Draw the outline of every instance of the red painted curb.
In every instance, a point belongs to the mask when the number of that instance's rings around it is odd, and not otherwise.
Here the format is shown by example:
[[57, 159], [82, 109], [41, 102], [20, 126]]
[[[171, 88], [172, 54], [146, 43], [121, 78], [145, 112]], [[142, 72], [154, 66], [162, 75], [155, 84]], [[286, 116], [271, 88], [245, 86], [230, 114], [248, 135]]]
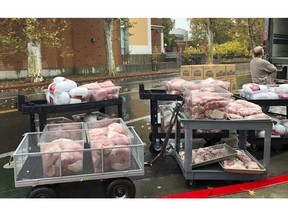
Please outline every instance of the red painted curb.
[[156, 198], [206, 198], [219, 196], [248, 191], [249, 190], [253, 190], [260, 189], [266, 187], [272, 186], [283, 183], [288, 182], [288, 174], [287, 174], [279, 176], [268, 178], [267, 179], [251, 182], [226, 186], [208, 189], [200, 190], [199, 191], [187, 192], [178, 194], [174, 194], [166, 196], [161, 196]]

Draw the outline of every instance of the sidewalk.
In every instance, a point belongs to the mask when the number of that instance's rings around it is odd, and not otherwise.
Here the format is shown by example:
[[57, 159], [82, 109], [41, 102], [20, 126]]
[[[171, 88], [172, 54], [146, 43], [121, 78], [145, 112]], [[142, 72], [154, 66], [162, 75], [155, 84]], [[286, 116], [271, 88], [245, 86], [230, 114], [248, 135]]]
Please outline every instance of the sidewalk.
[[[128, 73], [122, 72], [113, 77], [107, 75], [95, 74], [83, 75], [65, 76], [63, 77], [70, 79], [74, 81], [78, 84], [83, 84], [91, 82], [100, 81], [111, 80], [126, 79], [130, 79], [134, 77], [136, 78], [142, 77], [161, 76], [166, 74], [179, 73], [180, 73], [180, 69], [170, 69], [168, 70], [155, 71], [139, 72], [130, 72]], [[19, 89], [24, 88], [33, 87], [37, 88], [46, 87], [51, 83], [53, 82], [53, 77], [44, 77], [44, 82], [38, 83], [27, 83], [27, 81], [22, 79], [16, 80], [14, 80], [0, 81], [0, 91], [10, 90], [15, 89]]]

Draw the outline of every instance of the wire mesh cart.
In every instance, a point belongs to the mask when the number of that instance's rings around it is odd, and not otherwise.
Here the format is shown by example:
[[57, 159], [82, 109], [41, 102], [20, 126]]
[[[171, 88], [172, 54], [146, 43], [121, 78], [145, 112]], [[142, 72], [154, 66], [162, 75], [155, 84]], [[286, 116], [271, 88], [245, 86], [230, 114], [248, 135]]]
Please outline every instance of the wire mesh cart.
[[[14, 161], [14, 171], [15, 187], [32, 187], [27, 197], [30, 198], [53, 198], [58, 197], [56, 186], [63, 183], [88, 181], [97, 180], [106, 181], [105, 196], [109, 198], [131, 198], [135, 197], [136, 190], [133, 181], [129, 178], [131, 177], [144, 175], [144, 144], [135, 131], [133, 127], [127, 127], [132, 136], [130, 145], [123, 146], [116, 146], [108, 148], [89, 148], [86, 144], [86, 136], [83, 130], [73, 131], [65, 131], [70, 134], [81, 133], [80, 137], [76, 144], [84, 147], [80, 149], [60, 151], [55, 150], [47, 152], [41, 150], [43, 147], [43, 137], [48, 132], [32, 132], [26, 133], [13, 155]], [[105, 169], [106, 155], [108, 150], [120, 150], [129, 154], [129, 166], [122, 168], [118, 165], [118, 169]], [[80, 159], [74, 164], [73, 169], [65, 164], [71, 155]], [[49, 163], [53, 160], [59, 158], [56, 162], [58, 170], [47, 170], [47, 166], [53, 168]], [[95, 163], [95, 155], [98, 155], [97, 166], [97, 170]]]
[[[267, 178], [269, 173], [270, 157], [271, 140], [272, 126], [272, 121], [270, 120], [209, 120], [201, 120], [187, 119], [183, 113], [179, 113], [176, 125], [177, 125], [176, 136], [176, 145], [178, 146], [180, 142], [180, 137], [178, 132], [180, 123], [184, 124], [185, 131], [184, 134], [184, 150], [185, 154], [184, 161], [180, 159], [179, 150], [175, 155], [176, 160], [183, 173], [185, 179], [187, 187], [194, 187], [197, 180], [241, 180], [245, 181], [256, 180]], [[239, 149], [246, 150], [247, 134], [247, 130], [265, 130], [264, 148], [263, 155], [263, 160], [262, 164], [265, 171], [258, 174], [253, 173], [233, 172], [228, 172], [223, 169], [219, 163], [215, 163], [204, 166], [193, 168], [192, 162], [193, 136], [192, 129], [213, 129], [234, 130], [238, 130], [239, 134], [239, 141], [238, 145]], [[259, 161], [256, 162], [260, 163]]]
[[48, 104], [46, 100], [36, 100], [26, 101], [24, 95], [18, 95], [18, 99], [17, 104], [18, 111], [22, 112], [22, 114], [30, 115], [30, 132], [36, 132], [35, 123], [35, 114], [38, 114], [39, 118], [39, 130], [42, 131], [47, 123], [47, 114], [71, 112], [84, 110], [95, 109], [99, 109], [100, 112], [105, 113], [105, 108], [111, 106], [117, 106], [118, 110], [118, 117], [121, 118], [122, 116], [122, 106], [123, 100], [121, 96], [117, 99], [106, 100], [94, 102], [89, 102], [73, 104], [61, 105], [52, 105]]
[[[150, 113], [151, 131], [149, 135], [149, 139], [151, 143], [148, 150], [152, 153], [158, 153], [162, 150], [163, 143], [162, 139], [165, 139], [166, 133], [162, 130], [161, 125], [158, 121], [159, 106], [158, 106], [160, 101], [183, 101], [182, 95], [167, 94], [164, 89], [155, 89], [145, 90], [144, 84], [139, 84], [139, 98], [143, 100], [148, 99], [150, 100]], [[212, 145], [220, 140], [229, 136], [229, 131], [227, 130], [220, 133], [194, 133], [194, 138], [202, 138], [207, 141], [208, 145]], [[175, 133], [171, 133], [170, 137], [175, 139]], [[181, 136], [183, 137], [183, 133]]]

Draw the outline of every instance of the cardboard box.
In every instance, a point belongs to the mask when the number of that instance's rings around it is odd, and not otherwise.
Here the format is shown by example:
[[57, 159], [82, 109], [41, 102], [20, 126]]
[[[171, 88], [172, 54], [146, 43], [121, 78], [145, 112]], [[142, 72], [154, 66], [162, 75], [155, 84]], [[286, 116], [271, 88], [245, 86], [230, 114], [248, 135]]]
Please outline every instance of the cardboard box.
[[213, 64], [209, 64], [211, 65], [203, 65], [203, 68], [204, 72], [203, 70], [204, 75], [203, 79], [211, 78], [215, 79], [215, 65]]
[[181, 69], [181, 78], [185, 80], [190, 80], [191, 78], [191, 66], [189, 65], [183, 65], [185, 66], [181, 66], [180, 71]]
[[203, 65], [183, 65], [185, 66], [181, 66], [181, 78], [185, 80], [203, 80]]
[[191, 65], [191, 75], [190, 80], [203, 80], [204, 76], [204, 69], [203, 65]]
[[238, 91], [237, 83], [236, 79], [232, 79], [228, 82], [230, 82], [229, 91], [234, 94], [236, 94]]
[[215, 70], [214, 74], [214, 78], [218, 80], [222, 80], [221, 79], [226, 77], [226, 66], [224, 65], [218, 64], [214, 66]]
[[229, 76], [235, 76], [236, 72], [236, 68], [235, 64], [227, 64], [226, 66], [225, 64], [226, 70], [226, 75]]

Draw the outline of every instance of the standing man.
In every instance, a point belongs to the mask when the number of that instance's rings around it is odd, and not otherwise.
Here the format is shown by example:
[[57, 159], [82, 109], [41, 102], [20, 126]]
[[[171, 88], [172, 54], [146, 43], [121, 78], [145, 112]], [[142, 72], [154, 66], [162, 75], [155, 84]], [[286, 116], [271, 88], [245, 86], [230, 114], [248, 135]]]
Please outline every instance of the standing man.
[[269, 62], [268, 61], [263, 59], [264, 53], [264, 51], [262, 47], [260, 46], [258, 46], [253, 49], [254, 54], [254, 58], [250, 61], [250, 68], [252, 80], [252, 83], [261, 84], [265, 85], [266, 84], [270, 84], [271, 82], [271, 77], [270, 75], [277, 72], [277, 68]]

